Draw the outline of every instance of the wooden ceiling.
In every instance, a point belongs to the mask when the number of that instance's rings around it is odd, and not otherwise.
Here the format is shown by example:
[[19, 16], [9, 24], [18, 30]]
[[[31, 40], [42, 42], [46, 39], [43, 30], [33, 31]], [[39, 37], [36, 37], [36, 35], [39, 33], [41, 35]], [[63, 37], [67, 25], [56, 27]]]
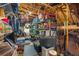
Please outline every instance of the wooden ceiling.
[[56, 6], [54, 7], [49, 4], [39, 3], [34, 3], [28, 4], [24, 3], [26, 4], [22, 3], [24, 4], [20, 4], [20, 9], [19, 7], [20, 11], [26, 12], [25, 13], [29, 10], [30, 12], [31, 10], [33, 14], [36, 14], [42, 12], [40, 13], [44, 13], [44, 11], [48, 13], [50, 12], [53, 13], [57, 4], [53, 6]]
[[[79, 4], [66, 4], [60, 3], [62, 4], [56, 3], [49, 3], [51, 4], [47, 3], [21, 3], [19, 7], [20, 12], [23, 14], [28, 14], [28, 11], [31, 11], [32, 13], [32, 14], [28, 16], [31, 18], [32, 18], [39, 14], [40, 13], [49, 13], [56, 14], [58, 22], [61, 23], [63, 23], [66, 19], [68, 16], [69, 23], [77, 22], [78, 20], [78, 14], [76, 13], [79, 13], [79, 12], [77, 12], [79, 9], [79, 8], [77, 8]], [[68, 9], [66, 5], [68, 5], [69, 9]]]

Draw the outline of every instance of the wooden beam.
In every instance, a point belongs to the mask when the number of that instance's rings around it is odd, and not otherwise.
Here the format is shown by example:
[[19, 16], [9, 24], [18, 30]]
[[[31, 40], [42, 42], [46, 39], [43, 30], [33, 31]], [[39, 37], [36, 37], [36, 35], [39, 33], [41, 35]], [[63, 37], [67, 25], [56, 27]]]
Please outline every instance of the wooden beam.
[[[74, 30], [79, 29], [79, 27], [75, 25], [68, 25], [68, 26], [68, 30]], [[57, 27], [60, 31], [61, 30], [67, 29], [67, 27], [63, 26], [59, 26]]]

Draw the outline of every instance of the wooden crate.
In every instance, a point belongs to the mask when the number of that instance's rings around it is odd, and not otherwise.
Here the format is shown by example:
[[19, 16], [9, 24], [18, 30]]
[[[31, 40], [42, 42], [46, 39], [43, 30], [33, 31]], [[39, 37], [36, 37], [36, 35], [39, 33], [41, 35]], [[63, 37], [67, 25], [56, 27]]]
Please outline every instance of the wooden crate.
[[17, 56], [17, 52], [15, 48], [14, 50], [9, 44], [4, 42], [5, 43], [0, 44], [0, 56]]

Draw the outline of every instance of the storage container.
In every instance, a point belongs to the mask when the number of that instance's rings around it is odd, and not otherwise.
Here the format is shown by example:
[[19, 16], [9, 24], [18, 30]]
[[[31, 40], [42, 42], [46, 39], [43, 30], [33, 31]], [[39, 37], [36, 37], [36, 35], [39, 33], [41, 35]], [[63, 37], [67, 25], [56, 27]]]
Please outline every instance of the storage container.
[[27, 41], [25, 42], [26, 44], [24, 46], [24, 56], [37, 56], [38, 55], [36, 51], [32, 42], [31, 41]]

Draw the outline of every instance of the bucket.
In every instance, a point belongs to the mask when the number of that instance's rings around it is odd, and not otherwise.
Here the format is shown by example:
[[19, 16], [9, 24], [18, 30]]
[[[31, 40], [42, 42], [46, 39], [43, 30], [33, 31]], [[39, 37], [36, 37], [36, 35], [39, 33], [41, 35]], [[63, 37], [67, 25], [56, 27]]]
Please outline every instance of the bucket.
[[57, 52], [54, 50], [50, 50], [49, 52], [49, 56], [57, 56]]
[[24, 46], [24, 56], [36, 56], [37, 54], [37, 53], [32, 42], [31, 41], [27, 41], [25, 42], [26, 44]]

